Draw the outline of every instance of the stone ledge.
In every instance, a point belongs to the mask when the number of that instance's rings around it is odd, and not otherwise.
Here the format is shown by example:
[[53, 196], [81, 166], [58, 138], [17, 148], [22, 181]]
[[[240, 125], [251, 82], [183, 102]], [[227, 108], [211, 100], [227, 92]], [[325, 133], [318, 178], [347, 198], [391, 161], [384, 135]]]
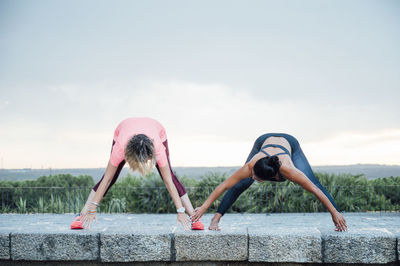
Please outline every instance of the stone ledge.
[[[175, 232], [172, 228], [176, 221], [176, 215], [99, 215], [99, 223], [93, 225], [91, 230], [72, 231], [68, 228], [73, 215], [0, 215], [0, 264], [37, 263], [59, 263], [64, 264], [76, 262], [94, 264], [121, 263], [142, 264], [179, 265], [179, 263], [198, 265], [203, 264], [224, 265], [230, 263], [234, 265], [281, 264], [289, 265], [330, 263], [335, 264], [371, 265], [399, 263], [400, 221], [400, 214], [379, 215], [363, 214], [345, 214], [350, 230], [344, 233], [334, 232], [330, 215], [325, 213], [316, 214], [280, 214], [274, 215], [252, 214], [227, 214], [221, 223], [222, 231], [183, 231], [180, 226]], [[207, 227], [212, 215], [207, 215], [202, 219]]]
[[10, 234], [8, 233], [0, 233], [0, 260], [6, 260], [10, 259]]
[[322, 235], [324, 252], [323, 257], [325, 263], [348, 263], [371, 264], [384, 264], [394, 262], [397, 260], [396, 254], [397, 242], [396, 237], [385, 229], [381, 230], [374, 228], [363, 228], [359, 229], [353, 229], [345, 234], [338, 232], [324, 232]]
[[137, 262], [154, 261], [171, 261], [171, 236], [165, 233], [147, 232], [139, 232], [115, 233], [100, 233], [100, 259], [104, 262], [132, 262], [139, 261]]
[[400, 225], [396, 228], [389, 228], [389, 232], [394, 236], [396, 237], [397, 241], [397, 262], [398, 260], [400, 264]]
[[249, 262], [280, 262], [313, 263], [322, 263], [322, 242], [320, 232], [315, 228], [310, 229], [298, 228], [249, 228]]
[[77, 233], [12, 233], [10, 241], [11, 245], [11, 260], [22, 260], [43, 261], [50, 260], [57, 261], [80, 260], [99, 260], [99, 243], [98, 234], [94, 234], [83, 232]]
[[213, 232], [208, 230], [197, 232], [181, 232], [174, 234], [175, 256], [177, 261], [243, 261], [248, 259], [248, 237], [246, 228], [243, 228], [236, 231], [231, 230], [227, 230], [223, 232], [219, 231]]

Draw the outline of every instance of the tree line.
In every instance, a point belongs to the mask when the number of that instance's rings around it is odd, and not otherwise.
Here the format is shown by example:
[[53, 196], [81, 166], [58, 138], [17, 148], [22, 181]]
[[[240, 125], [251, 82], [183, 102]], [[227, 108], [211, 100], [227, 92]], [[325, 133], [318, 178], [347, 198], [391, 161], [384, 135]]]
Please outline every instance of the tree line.
[[[82, 208], [94, 184], [93, 178], [87, 175], [79, 176], [73, 176], [69, 174], [60, 174], [56, 175], [43, 176], [35, 180], [11, 181], [0, 181], [0, 213], [78, 213]], [[400, 211], [400, 177], [391, 177], [369, 180], [363, 175], [317, 173], [316, 176], [332, 195], [339, 209], [348, 212]], [[101, 203], [99, 212], [108, 213], [175, 213], [175, 208], [162, 180], [157, 174], [152, 173], [147, 176], [141, 177], [128, 175], [115, 183]], [[322, 212], [327, 210], [313, 195], [292, 182], [265, 182], [253, 185], [243, 193], [228, 212], [239, 213], [314, 212]], [[217, 185], [227, 178], [227, 174], [211, 173], [206, 174], [199, 180], [192, 179], [186, 176], [179, 178], [185, 187], [194, 206], [200, 206]], [[215, 212], [222, 197], [221, 196], [208, 211]]]

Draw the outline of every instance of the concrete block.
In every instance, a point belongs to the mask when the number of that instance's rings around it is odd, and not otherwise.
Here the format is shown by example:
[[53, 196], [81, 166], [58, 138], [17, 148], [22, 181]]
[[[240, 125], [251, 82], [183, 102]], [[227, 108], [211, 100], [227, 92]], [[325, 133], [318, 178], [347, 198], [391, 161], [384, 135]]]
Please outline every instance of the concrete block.
[[324, 263], [345, 263], [382, 264], [394, 262], [397, 260], [396, 251], [396, 237], [386, 229], [382, 229], [375, 227], [369, 228], [350, 228], [348, 232], [323, 232], [322, 236], [323, 240], [323, 253]]
[[0, 260], [9, 260], [10, 258], [10, 235], [7, 233], [0, 233]]
[[99, 256], [99, 243], [98, 234], [92, 234], [80, 231], [82, 232], [66, 233], [11, 233], [11, 260], [18, 260], [43, 261], [51, 260], [53, 261], [86, 260], [97, 260]]
[[318, 229], [314, 228], [302, 228], [279, 227], [270, 227], [266, 228], [249, 228], [249, 262], [278, 262], [317, 263], [322, 262], [322, 244], [321, 235]]
[[248, 244], [247, 229], [242, 227], [241, 229], [225, 229], [222, 231], [211, 231], [207, 230], [201, 231], [183, 231], [175, 233], [174, 237], [175, 253], [176, 261], [242, 261], [247, 260], [248, 256], [247, 248]]
[[155, 231], [149, 232], [142, 231], [140, 232], [128, 232], [124, 233], [120, 232], [109, 232], [100, 234], [100, 259], [104, 262], [125, 262], [158, 261], [170, 261], [171, 257], [171, 237], [169, 234]]
[[396, 246], [397, 254], [397, 259], [400, 263], [400, 226], [395, 227], [397, 228], [388, 228], [389, 232], [395, 236], [397, 240], [397, 248]]

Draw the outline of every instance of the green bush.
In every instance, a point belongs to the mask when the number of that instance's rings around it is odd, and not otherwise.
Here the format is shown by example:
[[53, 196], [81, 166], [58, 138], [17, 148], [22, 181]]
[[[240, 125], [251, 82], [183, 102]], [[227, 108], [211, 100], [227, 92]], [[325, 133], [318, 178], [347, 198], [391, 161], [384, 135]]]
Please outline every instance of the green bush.
[[36, 180], [12, 181], [0, 181], [0, 210], [2, 213], [9, 212], [16, 212], [20, 213], [31, 212], [48, 212], [53, 213], [78, 212], [85, 202], [90, 192], [90, 187], [94, 187], [94, 182], [92, 176], [73, 176], [69, 174], [60, 174], [40, 177]]
[[[42, 176], [36, 180], [14, 181], [0, 181], [0, 213], [64, 213], [79, 212], [83, 207], [94, 184], [93, 177], [87, 176], [63, 175]], [[331, 194], [340, 210], [349, 212], [370, 211], [400, 211], [400, 177], [392, 177], [369, 180], [362, 175], [316, 173], [317, 177]], [[153, 173], [144, 177], [138, 177], [130, 175], [119, 179], [109, 191], [101, 203], [99, 212], [115, 213], [164, 213], [175, 212], [175, 206], [162, 180], [158, 174]], [[287, 181], [285, 182], [266, 182], [258, 184], [254, 184], [241, 195], [233, 205], [229, 212], [240, 213], [244, 212], [253, 213], [278, 212], [317, 212], [326, 211], [326, 209], [313, 194], [306, 191], [296, 184]], [[210, 172], [206, 174], [199, 180], [192, 179], [185, 176], [180, 179], [186, 189], [194, 207], [199, 206], [203, 203], [214, 189], [228, 177], [226, 174], [218, 174]], [[209, 212], [214, 212], [217, 208], [223, 195], [210, 207]]]

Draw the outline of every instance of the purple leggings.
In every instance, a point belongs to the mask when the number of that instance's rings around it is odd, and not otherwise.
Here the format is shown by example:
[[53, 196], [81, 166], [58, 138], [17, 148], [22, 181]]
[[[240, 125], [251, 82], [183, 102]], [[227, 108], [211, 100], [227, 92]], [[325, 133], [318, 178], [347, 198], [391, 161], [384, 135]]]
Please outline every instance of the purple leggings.
[[[180, 197], [181, 197], [186, 194], [186, 190], [177, 178], [173, 171], [172, 170], [170, 163], [168, 145], [167, 140], [163, 142], [163, 143], [167, 157], [168, 163], [170, 169], [173, 182], [177, 190]], [[110, 188], [116, 181], [122, 169], [125, 164], [125, 160], [124, 160], [118, 165], [117, 170], [109, 186], [103, 196], [105, 196]], [[100, 184], [104, 177], [104, 173], [102, 178], [93, 188], [94, 191], [98, 191], [97, 190]], [[156, 164], [156, 167], [161, 178], [162, 178], [158, 164]], [[112, 147], [114, 146], [115, 142], [113, 139], [113, 142]]]

